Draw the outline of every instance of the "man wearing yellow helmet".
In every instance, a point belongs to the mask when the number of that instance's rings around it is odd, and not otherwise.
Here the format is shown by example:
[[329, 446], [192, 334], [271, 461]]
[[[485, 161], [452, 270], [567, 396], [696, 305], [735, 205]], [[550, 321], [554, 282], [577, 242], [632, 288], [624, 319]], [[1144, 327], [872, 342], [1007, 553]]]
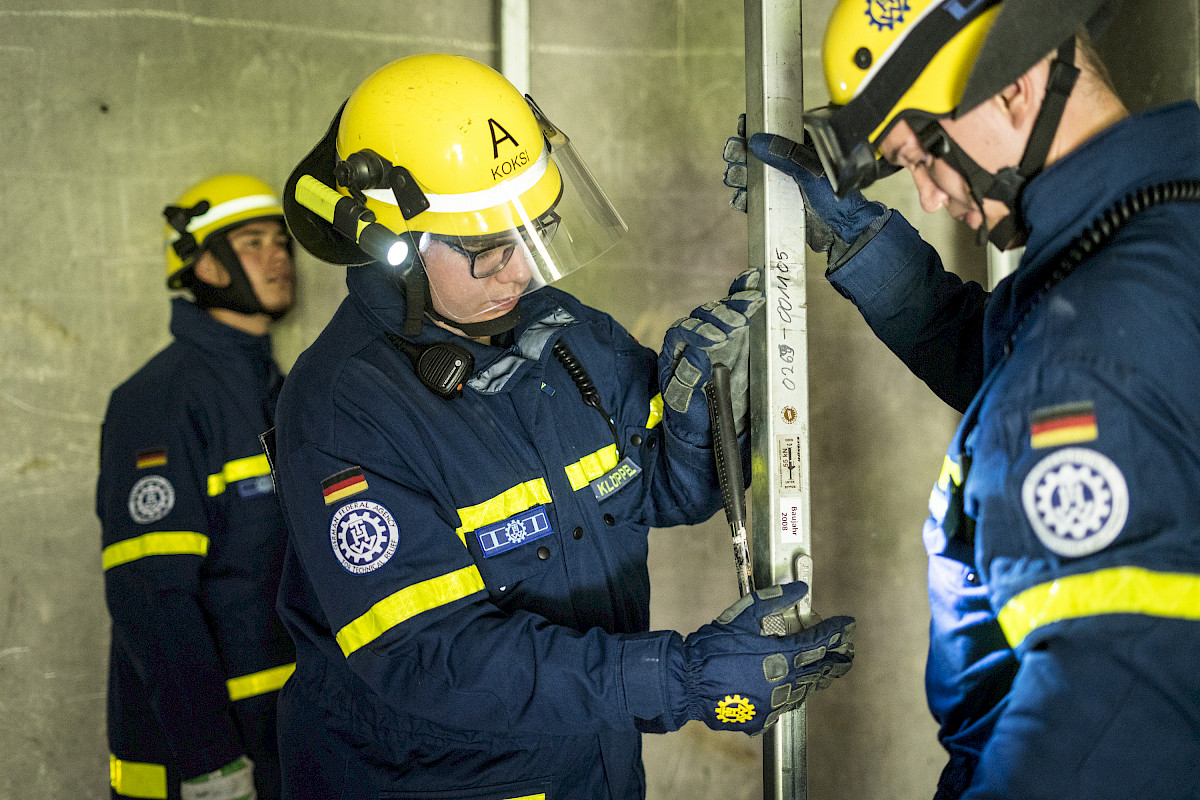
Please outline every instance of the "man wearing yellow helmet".
[[[810, 245], [829, 254], [828, 278], [915, 373], [964, 415], [931, 498], [926, 529], [932, 626], [926, 678], [929, 701], [950, 758], [939, 785], [938, 798], [1149, 798], [1193, 796], [1200, 749], [1200, 551], [1200, 393], [1200, 237], [1193, 202], [1200, 198], [1200, 110], [1190, 101], [1130, 116], [1117, 97], [1089, 40], [1116, 6], [1105, 0], [842, 0], [831, 15], [822, 53], [832, 106], [806, 116], [804, 145], [765, 133], [753, 136], [749, 147], [760, 159], [794, 177], [805, 195]], [[909, 170], [927, 212], [941, 207], [1000, 246], [1026, 245], [1018, 269], [990, 292], [954, 277], [898, 213], [865, 199], [857, 190], [896, 168]]]
[[468, 58], [435, 54], [400, 59], [376, 71], [352, 93], [323, 139], [292, 173], [283, 199], [289, 225], [302, 245], [327, 262], [346, 264], [349, 296], [320, 337], [298, 360], [280, 396], [275, 464], [291, 540], [280, 594], [282, 615], [297, 644], [297, 669], [279, 699], [284, 792], [291, 798], [432, 797], [630, 798], [644, 795], [640, 732], [667, 732], [695, 718], [715, 728], [757, 733], [850, 667], [852, 621], [842, 616], [778, 637], [762, 634], [764, 619], [789, 617], [808, 589], [802, 582], [761, 590], [685, 639], [673, 631], [649, 631], [648, 528], [700, 522], [720, 506], [705, 388], [715, 361], [731, 369], [736, 421], [747, 429], [747, 320], [763, 302], [751, 272], [735, 280], [728, 298], [700, 307], [670, 329], [657, 358], [608, 316], [549, 285], [609, 248], [624, 226], [562, 132], [493, 69]]
[[112, 627], [108, 712], [112, 797], [117, 798], [168, 798], [216, 800], [281, 797], [275, 720], [277, 692], [294, 667], [294, 648], [274, 609], [286, 532], [258, 435], [271, 427], [282, 376], [273, 356], [267, 327], [292, 307], [294, 275], [290, 240], [276, 193], [255, 177], [233, 174], [202, 180], [164, 209], [167, 287], [188, 290], [193, 298], [173, 297], [171, 324], [174, 341], [113, 392], [103, 425], [96, 509], [103, 527], [103, 567]]

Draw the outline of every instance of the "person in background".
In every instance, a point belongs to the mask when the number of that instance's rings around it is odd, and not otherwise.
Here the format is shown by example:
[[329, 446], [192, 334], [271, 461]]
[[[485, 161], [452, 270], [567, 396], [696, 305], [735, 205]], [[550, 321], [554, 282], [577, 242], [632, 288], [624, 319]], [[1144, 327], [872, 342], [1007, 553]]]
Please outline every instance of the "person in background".
[[[748, 143], [757, 158], [795, 178], [805, 196], [810, 246], [829, 255], [827, 277], [861, 312], [878, 336], [943, 399], [964, 414], [932, 494], [924, 538], [929, 555], [931, 639], [926, 675], [928, 698], [949, 757], [938, 788], [938, 799], [1195, 798], [1200, 748], [1200, 454], [1200, 225], [1200, 109], [1191, 101], [1129, 115], [1090, 41], [1117, 9], [1111, 0], [913, 0], [900, 4], [841, 0], [828, 22], [821, 55], [832, 105], [806, 114], [804, 142], [758, 132]], [[859, 190], [901, 168], [910, 173], [925, 211], [945, 210], [1000, 248], [1025, 247], [1018, 269], [989, 292], [945, 271], [937, 254], [897, 212], [865, 199]]]
[[259, 435], [271, 427], [283, 377], [273, 357], [268, 329], [294, 305], [295, 279], [291, 242], [276, 193], [260, 180], [243, 174], [217, 175], [190, 188], [165, 209], [167, 287], [191, 294], [172, 298], [171, 343], [112, 393], [102, 428], [96, 510], [102, 524], [106, 598], [112, 621], [107, 720], [113, 797], [223, 800], [280, 798], [275, 698], [294, 668], [294, 647], [274, 608], [287, 535]]
[[613, 319], [549, 284], [608, 250], [625, 227], [561, 130], [496, 71], [469, 58], [432, 53], [388, 63], [361, 83], [334, 118], [327, 134], [293, 172], [283, 195], [288, 224], [302, 246], [324, 261], [347, 266], [348, 298], [289, 375], [280, 398], [275, 466], [290, 537], [280, 595], [281, 613], [297, 644], [297, 669], [279, 699], [284, 792], [292, 800], [378, 797], [633, 798], [645, 795], [640, 733], [674, 731], [692, 719], [717, 729], [757, 733], [850, 667], [852, 620], [836, 616], [801, 631], [796, 608], [808, 590], [801, 582], [760, 589], [690, 636], [649, 629], [648, 527], [700, 523], [721, 507], [705, 388], [716, 361], [732, 369], [734, 423], [747, 430], [747, 323], [763, 301], [752, 272], [735, 279], [729, 297], [704, 305], [669, 329], [660, 355], [640, 345]]

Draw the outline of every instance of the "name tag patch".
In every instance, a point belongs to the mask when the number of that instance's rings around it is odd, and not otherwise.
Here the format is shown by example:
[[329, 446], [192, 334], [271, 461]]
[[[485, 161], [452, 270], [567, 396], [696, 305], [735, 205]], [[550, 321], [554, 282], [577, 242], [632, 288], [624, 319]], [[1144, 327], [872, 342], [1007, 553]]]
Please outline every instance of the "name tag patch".
[[603, 501], [621, 489], [639, 475], [642, 470], [630, 457], [625, 457], [614, 469], [590, 483], [594, 495], [598, 501]]
[[243, 499], [249, 499], [260, 496], [274, 493], [274, 485], [271, 477], [269, 474], [237, 481], [236, 486], [239, 497]]
[[483, 556], [489, 558], [553, 533], [544, 505], [539, 505], [491, 525], [478, 529], [476, 533]]

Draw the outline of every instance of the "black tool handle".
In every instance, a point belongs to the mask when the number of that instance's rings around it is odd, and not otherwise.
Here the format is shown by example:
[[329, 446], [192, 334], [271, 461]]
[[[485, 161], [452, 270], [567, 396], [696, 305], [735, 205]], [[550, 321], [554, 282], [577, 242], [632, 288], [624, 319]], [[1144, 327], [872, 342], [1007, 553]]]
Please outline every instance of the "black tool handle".
[[704, 389], [708, 401], [716, 464], [718, 469], [726, 516], [731, 525], [746, 522], [746, 512], [742, 463], [737, 441], [736, 422], [733, 417], [729, 366], [717, 363], [713, 365], [711, 379]]
[[747, 518], [741, 457], [737, 441], [736, 422], [733, 415], [730, 373], [728, 366], [718, 363], [713, 365], [711, 378], [704, 388], [708, 402], [714, 446], [714, 453], [726, 515], [732, 532], [736, 569], [740, 592], [743, 596], [753, 590], [745, 523]]

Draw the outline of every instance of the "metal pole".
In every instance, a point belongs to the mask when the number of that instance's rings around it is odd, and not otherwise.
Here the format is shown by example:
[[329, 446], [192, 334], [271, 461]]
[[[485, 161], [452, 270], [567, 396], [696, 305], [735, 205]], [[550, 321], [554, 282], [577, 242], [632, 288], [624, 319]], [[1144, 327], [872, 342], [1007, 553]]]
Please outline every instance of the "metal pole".
[[498, 6], [500, 41], [500, 71], [523, 95], [530, 92], [531, 69], [530, 62], [530, 15], [529, 0], [499, 0]]
[[[805, 270], [806, 254], [802, 199], [793, 180], [751, 158], [748, 171], [748, 264], [763, 270], [766, 304], [751, 327], [752, 503], [752, 546], [755, 585], [763, 587], [799, 579], [811, 584], [812, 568], [810, 532], [809, 427]], [[765, 130], [799, 140], [802, 136], [803, 69], [801, 0], [745, 0], [747, 134]], [[764, 797], [768, 800], [803, 800], [807, 798], [806, 729], [804, 706], [783, 716], [764, 736]], [[811, 615], [811, 594], [806, 612]]]

